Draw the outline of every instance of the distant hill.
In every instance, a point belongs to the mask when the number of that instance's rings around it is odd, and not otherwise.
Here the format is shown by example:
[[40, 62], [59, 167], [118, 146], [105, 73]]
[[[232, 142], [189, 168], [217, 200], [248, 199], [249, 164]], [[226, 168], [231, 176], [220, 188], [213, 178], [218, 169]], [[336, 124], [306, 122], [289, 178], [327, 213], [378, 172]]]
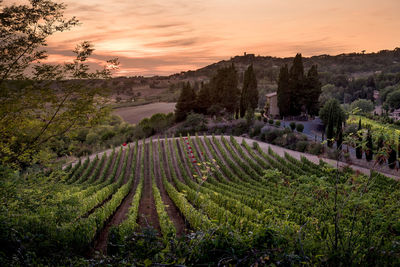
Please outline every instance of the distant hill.
[[[280, 67], [286, 64], [291, 65], [294, 57], [283, 58], [250, 54], [245, 54], [241, 56], [235, 56], [229, 59], [218, 62], [196, 70], [185, 71], [168, 76], [163, 76], [145, 77], [141, 76], [131, 77], [117, 77], [107, 82], [109, 87], [113, 88], [113, 101], [121, 103], [116, 105], [129, 105], [134, 102], [139, 103], [145, 103], [162, 101], [173, 102], [177, 100], [182, 83], [190, 81], [197, 89], [201, 81], [206, 82], [216, 73], [217, 69], [229, 65], [233, 63], [238, 71], [239, 79], [240, 84], [243, 80], [244, 70], [252, 63], [256, 73], [260, 95], [276, 90], [276, 82], [279, 72]], [[383, 50], [376, 53], [356, 53], [342, 54], [333, 56], [329, 55], [322, 55], [302, 58], [306, 72], [313, 64], [318, 64], [318, 69], [322, 85], [329, 83], [335, 84], [340, 87], [342, 82], [346, 84], [349, 80], [356, 79], [361, 79], [383, 75], [400, 75], [400, 47], [393, 50]], [[260, 97], [260, 104], [264, 100]], [[377, 85], [378, 90], [382, 88]]]

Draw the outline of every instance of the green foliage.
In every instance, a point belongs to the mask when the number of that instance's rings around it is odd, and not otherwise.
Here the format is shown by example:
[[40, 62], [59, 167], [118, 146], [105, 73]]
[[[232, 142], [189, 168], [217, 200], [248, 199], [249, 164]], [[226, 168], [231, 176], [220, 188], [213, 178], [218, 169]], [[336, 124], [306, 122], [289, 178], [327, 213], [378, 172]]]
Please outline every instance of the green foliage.
[[230, 114], [232, 114], [238, 109], [240, 97], [240, 92], [238, 86], [237, 72], [233, 64], [225, 68], [218, 69], [216, 75], [210, 80], [211, 93], [210, 97], [213, 105], [218, 104]]
[[395, 109], [399, 109], [400, 107], [400, 89], [398, 89], [392, 92], [387, 95], [386, 103], [388, 104], [390, 108]]
[[374, 109], [374, 105], [372, 101], [364, 99], [358, 99], [351, 103], [351, 110], [357, 110], [363, 114], [372, 112]]
[[289, 85], [289, 73], [288, 66], [285, 64], [280, 70], [278, 83], [277, 96], [278, 105], [279, 111], [281, 116], [286, 116], [290, 114], [290, 105], [292, 96]]
[[336, 99], [331, 99], [321, 108], [319, 112], [319, 116], [324, 124], [326, 128], [327, 138], [329, 147], [332, 147], [333, 141], [338, 135], [342, 128], [342, 124], [346, 121], [346, 115], [339, 103]]
[[188, 113], [195, 110], [196, 99], [196, 95], [194, 91], [189, 82], [188, 81], [183, 87], [175, 109], [175, 118], [177, 122], [183, 121], [186, 117]]
[[290, 127], [293, 132], [296, 128], [296, 123], [294, 122], [290, 122], [289, 127], [290, 125]]
[[[105, 66], [103, 70], [90, 73], [87, 61], [94, 49], [90, 43], [84, 42], [76, 46], [74, 52], [76, 57], [73, 62], [62, 65], [52, 65], [39, 63], [47, 56], [42, 47], [46, 46], [46, 39], [57, 32], [61, 32], [69, 29], [77, 24], [76, 18], [66, 19], [62, 16], [66, 6], [49, 1], [31, 1], [26, 5], [13, 5], [5, 7], [1, 10], [0, 47], [1, 54], [0, 59], [0, 130], [2, 138], [0, 145], [0, 163], [20, 168], [25, 168], [36, 163], [43, 164], [49, 156], [47, 152], [50, 140], [66, 137], [70, 133], [83, 127], [96, 125], [99, 121], [108, 111], [105, 105], [107, 101], [105, 89], [87, 85], [85, 79], [105, 79], [111, 77], [111, 70]], [[118, 65], [117, 60], [110, 60], [107, 65]], [[84, 135], [80, 135], [78, 139], [83, 140]]]
[[304, 125], [300, 123], [299, 122], [296, 126], [296, 130], [301, 133], [301, 131], [302, 133], [304, 129]]
[[250, 65], [247, 69], [244, 74], [244, 77], [243, 86], [240, 98], [240, 116], [242, 119], [245, 115], [248, 109], [252, 109], [253, 110], [257, 108], [258, 104], [258, 99], [257, 80], [252, 65]]
[[296, 54], [292, 65], [289, 70], [287, 65], [284, 65], [281, 69], [279, 74], [277, 95], [279, 111], [281, 116], [294, 116], [298, 115], [303, 111], [313, 115], [318, 114], [319, 106], [318, 102], [321, 92], [321, 85], [316, 65], [313, 65], [309, 70], [307, 76], [304, 75], [304, 69], [301, 54]]

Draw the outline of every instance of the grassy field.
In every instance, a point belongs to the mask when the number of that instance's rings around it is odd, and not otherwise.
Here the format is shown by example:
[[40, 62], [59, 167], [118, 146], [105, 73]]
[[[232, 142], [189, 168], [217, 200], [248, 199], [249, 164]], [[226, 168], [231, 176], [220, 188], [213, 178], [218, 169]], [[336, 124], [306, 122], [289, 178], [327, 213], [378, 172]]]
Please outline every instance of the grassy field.
[[176, 103], [170, 103], [158, 102], [160, 103], [155, 103], [138, 106], [130, 107], [119, 108], [114, 110], [113, 113], [120, 116], [127, 122], [132, 124], [136, 124], [142, 120], [142, 119], [151, 117], [153, 114], [160, 113], [166, 113], [174, 112], [175, 107]]

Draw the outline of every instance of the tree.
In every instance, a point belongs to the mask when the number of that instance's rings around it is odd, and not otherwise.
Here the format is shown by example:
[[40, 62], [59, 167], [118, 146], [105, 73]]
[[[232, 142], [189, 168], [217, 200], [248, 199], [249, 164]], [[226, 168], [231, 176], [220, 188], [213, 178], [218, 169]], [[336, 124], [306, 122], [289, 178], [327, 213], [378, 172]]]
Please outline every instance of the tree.
[[306, 93], [305, 86], [304, 70], [301, 53], [297, 53], [293, 61], [293, 64], [290, 69], [289, 74], [289, 90], [292, 96], [290, 103], [290, 115], [299, 115], [302, 110], [304, 104], [305, 106], [305, 97]]
[[290, 110], [291, 96], [292, 98], [291, 92], [289, 86], [289, 75], [288, 66], [285, 64], [280, 70], [278, 82], [277, 97], [277, 102], [279, 110], [281, 116], [287, 116], [290, 114]]
[[337, 100], [336, 99], [332, 99], [325, 103], [325, 104], [320, 110], [319, 112], [319, 116], [326, 128], [326, 133], [328, 141], [328, 146], [331, 147], [333, 143], [332, 144], [332, 140], [335, 136], [337, 137], [343, 123], [346, 119], [346, 115], [344, 111]]
[[363, 158], [362, 157], [362, 139], [363, 141], [361, 130], [362, 132], [361, 120], [360, 118], [359, 123], [358, 130], [357, 134], [358, 136], [358, 142], [356, 144], [356, 157], [359, 159]]
[[202, 84], [202, 85], [198, 94], [197, 93], [196, 102], [196, 112], [204, 114], [207, 114], [207, 111], [210, 106], [211, 108], [212, 102], [210, 98], [211, 93], [210, 86], [209, 84]]
[[51, 1], [39, 0], [31, 0], [29, 4], [23, 5], [11, 5], [2, 9], [0, 15], [0, 137], [0, 163], [20, 168], [24, 168], [36, 163], [43, 163], [49, 158], [48, 145], [52, 139], [72, 134], [77, 129], [95, 125], [107, 114], [108, 110], [105, 105], [107, 100], [104, 88], [87, 85], [87, 78], [103, 79], [111, 77], [111, 72], [118, 64], [116, 59], [108, 61], [102, 71], [90, 72], [87, 60], [94, 50], [90, 43], [84, 42], [76, 47], [74, 51], [76, 58], [73, 62], [62, 65], [52, 65], [39, 63], [48, 56], [42, 47], [46, 45], [46, 39], [54, 33], [67, 30], [78, 23], [75, 18], [65, 19], [63, 15], [66, 6]]
[[367, 161], [371, 161], [373, 158], [373, 145], [372, 136], [370, 130], [371, 129], [368, 129], [367, 134], [366, 141], [366, 145], [365, 156]]
[[238, 82], [237, 73], [235, 68], [233, 64], [231, 66], [224, 68], [218, 69], [216, 75], [212, 78], [210, 83], [211, 89], [211, 94], [210, 94], [213, 105], [218, 105], [225, 109], [228, 112], [232, 114], [239, 109], [239, 105], [240, 91], [238, 88]]
[[351, 110], [355, 110], [358, 111], [363, 114], [369, 113], [373, 111], [374, 109], [374, 105], [372, 101], [364, 99], [358, 99], [351, 103]]
[[388, 104], [390, 108], [395, 109], [399, 109], [400, 107], [400, 90], [395, 90], [387, 95], [386, 103]]
[[307, 113], [311, 115], [317, 115], [319, 110], [319, 98], [321, 94], [321, 82], [319, 81], [319, 77], [317, 67], [318, 66], [314, 65], [309, 69], [307, 76], [306, 82], [305, 89], [303, 93], [304, 102]]
[[184, 84], [179, 98], [176, 105], [175, 112], [175, 117], [177, 122], [184, 121], [188, 113], [195, 110], [196, 99], [196, 95], [194, 91], [189, 82], [185, 83], [187, 84]]
[[240, 116], [241, 118], [245, 116], [247, 109], [251, 108], [253, 110], [257, 108], [258, 103], [258, 99], [257, 80], [253, 69], [253, 65], [250, 65], [244, 74], [244, 79], [243, 86], [240, 99]]
[[394, 144], [390, 145], [389, 150], [388, 162], [389, 168], [394, 169], [396, 166], [397, 157], [397, 153], [394, 145], [392, 145]]

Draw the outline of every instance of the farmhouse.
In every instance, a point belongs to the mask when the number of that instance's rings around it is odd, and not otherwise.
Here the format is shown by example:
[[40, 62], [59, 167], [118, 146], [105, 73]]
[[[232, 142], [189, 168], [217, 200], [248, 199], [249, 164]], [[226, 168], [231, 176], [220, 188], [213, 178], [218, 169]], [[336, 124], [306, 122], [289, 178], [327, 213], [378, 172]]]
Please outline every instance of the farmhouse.
[[279, 116], [279, 108], [277, 102], [277, 92], [273, 92], [266, 95], [266, 101], [265, 114], [267, 117], [274, 118]]
[[394, 111], [390, 113], [390, 117], [394, 119], [396, 121], [400, 120], [400, 109], [398, 109], [394, 110]]

